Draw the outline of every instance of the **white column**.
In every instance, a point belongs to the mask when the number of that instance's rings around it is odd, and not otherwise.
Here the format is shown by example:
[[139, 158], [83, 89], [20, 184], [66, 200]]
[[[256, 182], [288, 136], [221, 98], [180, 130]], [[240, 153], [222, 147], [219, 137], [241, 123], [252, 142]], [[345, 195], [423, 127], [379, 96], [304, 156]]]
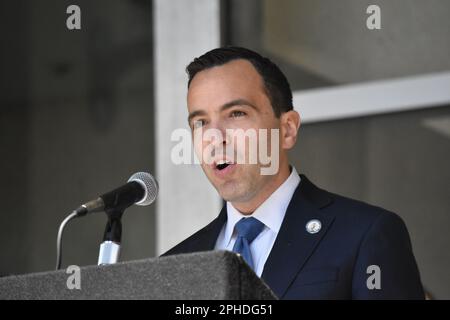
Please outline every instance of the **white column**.
[[177, 143], [170, 141], [172, 131], [180, 127], [188, 129], [186, 96], [187, 92], [187, 76], [184, 69], [192, 59], [220, 45], [220, 11], [219, 0], [154, 0], [154, 45], [155, 103], [156, 177], [159, 183], [160, 189], [156, 204], [156, 232], [157, 254], [162, 253], [210, 222], [219, 213], [221, 206], [221, 201], [216, 191], [209, 183], [199, 165], [173, 165], [170, 155], [172, 147]]

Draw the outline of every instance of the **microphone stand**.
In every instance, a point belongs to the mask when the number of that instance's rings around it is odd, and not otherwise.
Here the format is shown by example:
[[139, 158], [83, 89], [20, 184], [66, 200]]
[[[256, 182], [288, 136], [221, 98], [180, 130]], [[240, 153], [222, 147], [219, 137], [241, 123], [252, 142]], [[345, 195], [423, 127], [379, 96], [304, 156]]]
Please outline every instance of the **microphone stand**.
[[122, 229], [121, 218], [125, 209], [110, 209], [106, 211], [108, 218], [105, 230], [102, 243], [100, 246], [98, 261], [98, 265], [103, 265], [114, 264], [118, 262], [119, 257], [120, 253], [120, 249]]

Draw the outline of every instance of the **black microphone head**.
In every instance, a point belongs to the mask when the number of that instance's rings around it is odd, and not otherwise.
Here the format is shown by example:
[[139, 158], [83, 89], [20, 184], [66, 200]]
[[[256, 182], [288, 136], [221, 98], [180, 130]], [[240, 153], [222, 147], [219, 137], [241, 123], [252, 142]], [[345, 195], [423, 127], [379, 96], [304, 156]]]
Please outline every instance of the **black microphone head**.
[[154, 202], [157, 196], [158, 192], [158, 184], [155, 178], [151, 174], [144, 172], [137, 172], [130, 177], [128, 181], [129, 182], [133, 181], [137, 182], [142, 186], [145, 191], [144, 197], [139, 201], [135, 203], [136, 205], [145, 206], [149, 205]]

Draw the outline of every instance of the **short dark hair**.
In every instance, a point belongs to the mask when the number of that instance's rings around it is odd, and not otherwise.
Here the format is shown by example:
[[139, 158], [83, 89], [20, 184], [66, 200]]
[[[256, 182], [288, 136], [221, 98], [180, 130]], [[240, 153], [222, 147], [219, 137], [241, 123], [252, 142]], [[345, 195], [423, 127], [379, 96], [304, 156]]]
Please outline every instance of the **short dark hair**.
[[192, 80], [198, 72], [217, 66], [223, 65], [231, 61], [239, 59], [244, 59], [252, 63], [255, 68], [262, 78], [264, 83], [266, 93], [270, 101], [276, 117], [280, 117], [282, 113], [293, 109], [292, 94], [288, 80], [276, 64], [269, 59], [251, 50], [240, 47], [224, 47], [214, 49], [196, 58], [187, 66], [186, 71], [189, 77], [188, 84], [188, 89]]

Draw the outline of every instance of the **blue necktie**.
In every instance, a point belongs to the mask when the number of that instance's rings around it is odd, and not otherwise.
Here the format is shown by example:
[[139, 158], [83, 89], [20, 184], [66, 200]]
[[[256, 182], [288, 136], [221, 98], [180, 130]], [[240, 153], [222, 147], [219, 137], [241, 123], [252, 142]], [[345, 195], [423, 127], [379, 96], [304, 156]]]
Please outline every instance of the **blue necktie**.
[[251, 253], [250, 246], [252, 242], [264, 228], [264, 224], [252, 216], [248, 218], [243, 218], [238, 222], [236, 223], [235, 228], [237, 232], [237, 238], [232, 251], [241, 254], [244, 259], [250, 267], [254, 270], [254, 265]]

